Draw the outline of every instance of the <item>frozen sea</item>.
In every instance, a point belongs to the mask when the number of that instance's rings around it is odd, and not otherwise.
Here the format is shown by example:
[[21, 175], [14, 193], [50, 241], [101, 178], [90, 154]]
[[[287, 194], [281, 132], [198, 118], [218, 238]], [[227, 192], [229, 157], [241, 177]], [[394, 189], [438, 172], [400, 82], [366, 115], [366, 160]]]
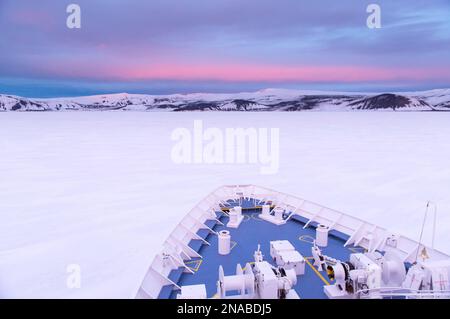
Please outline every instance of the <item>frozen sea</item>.
[[[147, 268], [163, 242], [179, 221], [195, 204], [215, 188], [224, 184], [257, 184], [302, 197], [375, 223], [418, 240], [426, 202], [430, 200], [438, 204], [438, 223], [436, 235], [436, 247], [450, 254], [450, 113], [345, 112], [341, 113], [314, 112], [284, 113], [226, 113], [48, 112], [44, 113], [0, 113], [0, 297], [51, 298], [124, 298], [133, 297]], [[172, 162], [170, 154], [174, 143], [171, 139], [171, 132], [178, 127], [192, 128], [194, 120], [202, 119], [205, 127], [263, 127], [280, 129], [280, 166], [277, 175], [261, 175], [259, 165], [245, 165], [177, 164]], [[66, 284], [70, 263], [81, 266], [81, 288], [69, 289]]]

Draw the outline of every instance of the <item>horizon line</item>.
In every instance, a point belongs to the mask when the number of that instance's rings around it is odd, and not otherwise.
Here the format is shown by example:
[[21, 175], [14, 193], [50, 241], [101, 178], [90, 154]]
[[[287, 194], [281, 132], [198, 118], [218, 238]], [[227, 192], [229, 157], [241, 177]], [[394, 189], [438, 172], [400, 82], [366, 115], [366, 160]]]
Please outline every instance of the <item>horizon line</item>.
[[150, 93], [141, 93], [121, 91], [102, 92], [91, 94], [76, 95], [70, 96], [67, 95], [43, 97], [35, 96], [27, 96], [18, 94], [4, 93], [0, 91], [0, 96], [10, 96], [29, 99], [56, 99], [75, 98], [88, 97], [112, 95], [133, 95], [156, 96], [192, 95], [200, 94], [209, 95], [230, 95], [249, 94], [264, 93], [264, 91], [283, 91], [295, 93], [296, 92], [304, 92], [304, 95], [322, 93], [323, 95], [336, 93], [337, 95], [356, 94], [364, 94], [369, 95], [373, 94], [378, 95], [387, 94], [418, 93], [436, 90], [450, 90], [450, 85], [446, 87], [438, 87], [427, 89], [418, 89], [418, 90], [407, 88], [403, 90], [338, 90], [316, 89], [302, 89], [296, 88], [274, 87], [267, 87], [262, 89], [227, 92], [217, 92], [199, 91], [171, 93], [166, 94]]

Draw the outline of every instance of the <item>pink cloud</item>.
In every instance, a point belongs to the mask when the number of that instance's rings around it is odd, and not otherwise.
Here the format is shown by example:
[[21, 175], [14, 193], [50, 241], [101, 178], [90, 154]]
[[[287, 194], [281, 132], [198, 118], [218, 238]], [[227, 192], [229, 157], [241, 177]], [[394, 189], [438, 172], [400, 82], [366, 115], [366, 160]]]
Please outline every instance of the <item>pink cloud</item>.
[[166, 80], [203, 81], [208, 80], [236, 82], [339, 82], [346, 83], [380, 81], [401, 81], [446, 80], [450, 80], [450, 70], [443, 68], [380, 68], [360, 66], [291, 66], [260, 65], [244, 64], [189, 64], [161, 63], [153, 65], [134, 65], [128, 66], [99, 63], [94, 65], [90, 63], [82, 63], [82, 61], [73, 61], [62, 66], [57, 63], [46, 67], [44, 72], [59, 76], [70, 77], [79, 77], [91, 79], [132, 80]]
[[142, 67], [125, 70], [119, 74], [127, 79], [168, 79], [191, 80], [212, 80], [235, 81], [308, 81], [312, 82], [335, 81], [349, 82], [370, 81], [394, 80], [401, 79], [412, 79], [419, 80], [425, 77], [443, 76], [448, 75], [440, 70], [416, 69], [384, 69], [367, 67], [337, 66], [326, 67], [318, 66], [297, 67], [277, 66], [229, 65], [162, 65], [153, 67]]

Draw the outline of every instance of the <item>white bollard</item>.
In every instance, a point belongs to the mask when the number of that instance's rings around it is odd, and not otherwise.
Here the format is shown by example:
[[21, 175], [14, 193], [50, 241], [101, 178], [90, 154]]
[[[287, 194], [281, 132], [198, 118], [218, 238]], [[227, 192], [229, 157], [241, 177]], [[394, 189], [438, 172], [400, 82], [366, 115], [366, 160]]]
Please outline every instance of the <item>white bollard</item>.
[[227, 227], [234, 228], [238, 228], [241, 222], [243, 221], [244, 217], [242, 214], [242, 207], [240, 206], [236, 206], [232, 208], [231, 208], [229, 212], [229, 222], [227, 223]]
[[322, 224], [319, 224], [316, 229], [316, 244], [321, 247], [327, 247], [328, 243], [328, 236], [329, 228], [326, 226]]
[[262, 205], [262, 215], [269, 215], [270, 211], [270, 205]]
[[274, 215], [276, 219], [276, 220], [281, 221], [283, 220], [283, 214], [285, 210], [284, 209], [280, 207], [276, 207], [274, 210]]
[[232, 224], [236, 224], [238, 223], [239, 215], [235, 208], [234, 208], [229, 211], [229, 213], [230, 223]]
[[226, 230], [223, 230], [219, 232], [218, 237], [218, 253], [221, 255], [227, 255], [230, 253], [231, 247], [231, 237], [230, 232]]

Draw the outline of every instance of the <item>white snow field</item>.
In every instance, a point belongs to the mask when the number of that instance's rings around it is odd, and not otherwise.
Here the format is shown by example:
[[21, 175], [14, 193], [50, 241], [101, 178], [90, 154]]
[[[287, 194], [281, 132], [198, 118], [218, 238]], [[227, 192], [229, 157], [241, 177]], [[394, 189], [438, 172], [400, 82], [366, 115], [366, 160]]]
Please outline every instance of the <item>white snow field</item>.
[[[315, 112], [257, 113], [58, 112], [29, 113], [0, 113], [0, 298], [126, 298], [133, 297], [150, 263], [166, 238], [180, 220], [194, 205], [215, 188], [224, 184], [257, 184], [302, 197], [378, 224], [418, 240], [426, 202], [430, 200], [438, 204], [438, 221], [435, 247], [450, 253], [450, 113], [439, 112], [401, 113], [372, 112], [342, 113]], [[202, 119], [205, 127], [280, 127], [280, 168], [276, 175], [261, 175], [258, 165], [240, 165], [176, 164], [171, 161], [171, 132], [178, 127], [192, 128], [195, 119]], [[81, 267], [81, 288], [68, 288], [66, 282], [69, 275], [67, 266], [76, 263]]]

